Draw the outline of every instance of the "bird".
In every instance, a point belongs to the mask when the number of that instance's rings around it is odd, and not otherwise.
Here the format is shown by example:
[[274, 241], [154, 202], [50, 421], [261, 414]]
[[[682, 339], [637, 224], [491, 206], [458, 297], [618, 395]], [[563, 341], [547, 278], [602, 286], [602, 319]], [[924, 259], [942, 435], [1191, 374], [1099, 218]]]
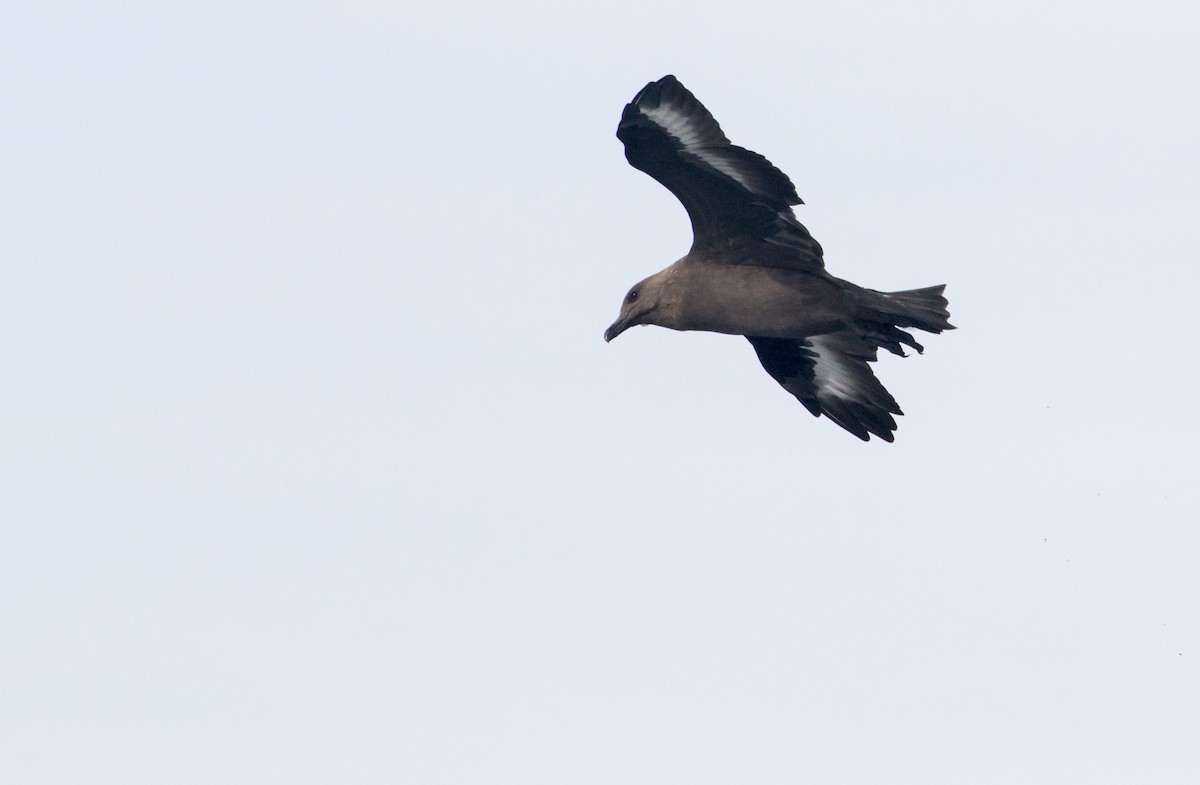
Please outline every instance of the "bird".
[[763, 156], [730, 142], [713, 116], [673, 74], [647, 84], [624, 108], [616, 133], [629, 163], [666, 187], [682, 204], [690, 219], [694, 239], [687, 255], [628, 289], [616, 320], [603, 334], [607, 343], [634, 325], [655, 325], [675, 330], [707, 331], [747, 337], [765, 371], [817, 418], [822, 415], [865, 442], [873, 436], [892, 443], [902, 410], [870, 369], [880, 348], [905, 357], [904, 345], [923, 353], [923, 347], [905, 327], [936, 334], [951, 329], [943, 285], [893, 292], [873, 291], [827, 273], [822, 248], [796, 217], [792, 206], [803, 204], [790, 178]]

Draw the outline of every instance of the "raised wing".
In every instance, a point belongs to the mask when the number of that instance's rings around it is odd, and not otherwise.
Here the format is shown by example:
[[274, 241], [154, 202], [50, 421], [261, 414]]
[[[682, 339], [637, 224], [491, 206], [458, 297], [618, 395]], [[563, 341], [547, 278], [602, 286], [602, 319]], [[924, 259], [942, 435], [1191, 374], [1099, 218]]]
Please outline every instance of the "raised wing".
[[868, 363], [877, 360], [877, 347], [869, 338], [845, 331], [800, 340], [748, 337], [766, 371], [786, 390], [794, 395], [814, 416], [824, 415], [865, 442], [872, 435], [892, 443], [897, 425], [893, 416], [902, 414], [895, 400], [874, 375]]
[[792, 212], [791, 205], [802, 204], [789, 178], [761, 155], [731, 144], [707, 109], [675, 77], [669, 75], [644, 87], [625, 108], [617, 132], [630, 164], [659, 181], [679, 199], [690, 216], [694, 235], [693, 252], [708, 251], [718, 260], [736, 264], [750, 264], [813, 272], [823, 271], [823, 250]]

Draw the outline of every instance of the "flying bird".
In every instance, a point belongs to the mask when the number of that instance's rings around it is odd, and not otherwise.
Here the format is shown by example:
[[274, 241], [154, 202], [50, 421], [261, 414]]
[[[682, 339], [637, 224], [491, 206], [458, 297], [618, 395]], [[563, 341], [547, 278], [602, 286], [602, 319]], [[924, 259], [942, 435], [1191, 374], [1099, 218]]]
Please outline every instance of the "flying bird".
[[802, 204], [790, 179], [761, 155], [731, 143], [709, 111], [674, 76], [668, 75], [642, 89], [624, 109], [617, 131], [629, 163], [664, 185], [685, 207], [693, 228], [693, 243], [687, 255], [632, 287], [624, 298], [619, 317], [603, 334], [607, 342], [634, 325], [656, 325], [677, 330], [698, 330], [746, 336], [767, 373], [815, 416], [824, 415], [865, 442], [873, 435], [891, 443], [901, 409], [870, 369], [880, 347], [904, 357], [903, 345], [924, 351], [906, 327], [936, 333], [951, 329], [943, 285], [896, 292], [875, 291], [832, 276], [825, 269], [822, 248], [795, 216], [791, 206]]

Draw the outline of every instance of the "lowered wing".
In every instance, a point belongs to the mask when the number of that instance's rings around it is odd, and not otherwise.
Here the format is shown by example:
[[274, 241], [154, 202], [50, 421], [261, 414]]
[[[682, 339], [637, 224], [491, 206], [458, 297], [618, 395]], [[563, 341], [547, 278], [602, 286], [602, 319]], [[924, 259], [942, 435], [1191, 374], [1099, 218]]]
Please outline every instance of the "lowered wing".
[[865, 442], [872, 435], [892, 443], [897, 425], [893, 416], [902, 414], [895, 400], [874, 375], [868, 363], [877, 360], [877, 346], [869, 339], [852, 332], [845, 331], [815, 336], [802, 340], [755, 337], [748, 337], [766, 371], [786, 390], [791, 393], [815, 416], [824, 415]]

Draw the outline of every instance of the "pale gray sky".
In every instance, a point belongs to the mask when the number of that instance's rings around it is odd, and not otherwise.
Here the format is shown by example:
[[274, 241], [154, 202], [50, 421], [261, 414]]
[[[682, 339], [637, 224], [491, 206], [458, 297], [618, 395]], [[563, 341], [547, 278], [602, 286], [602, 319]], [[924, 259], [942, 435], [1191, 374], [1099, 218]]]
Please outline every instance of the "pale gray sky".
[[[616, 3], [595, 6], [371, 3], [30, 4], [5, 10], [0, 28], [0, 369], [0, 772], [20, 783], [570, 783], [1193, 783], [1200, 774], [1200, 559], [1196, 335], [1200, 16], [1189, 3]], [[645, 328], [602, 342], [627, 287], [685, 253], [691, 236], [684, 211], [666, 190], [626, 164], [614, 131], [624, 102], [663, 73], [674, 73], [709, 107], [733, 141], [764, 154], [792, 177], [832, 273], [881, 290], [945, 283], [957, 331], [927, 339], [925, 356], [880, 360], [877, 372], [905, 410], [895, 444], [863, 443], [805, 410], [764, 373], [741, 338]]]

